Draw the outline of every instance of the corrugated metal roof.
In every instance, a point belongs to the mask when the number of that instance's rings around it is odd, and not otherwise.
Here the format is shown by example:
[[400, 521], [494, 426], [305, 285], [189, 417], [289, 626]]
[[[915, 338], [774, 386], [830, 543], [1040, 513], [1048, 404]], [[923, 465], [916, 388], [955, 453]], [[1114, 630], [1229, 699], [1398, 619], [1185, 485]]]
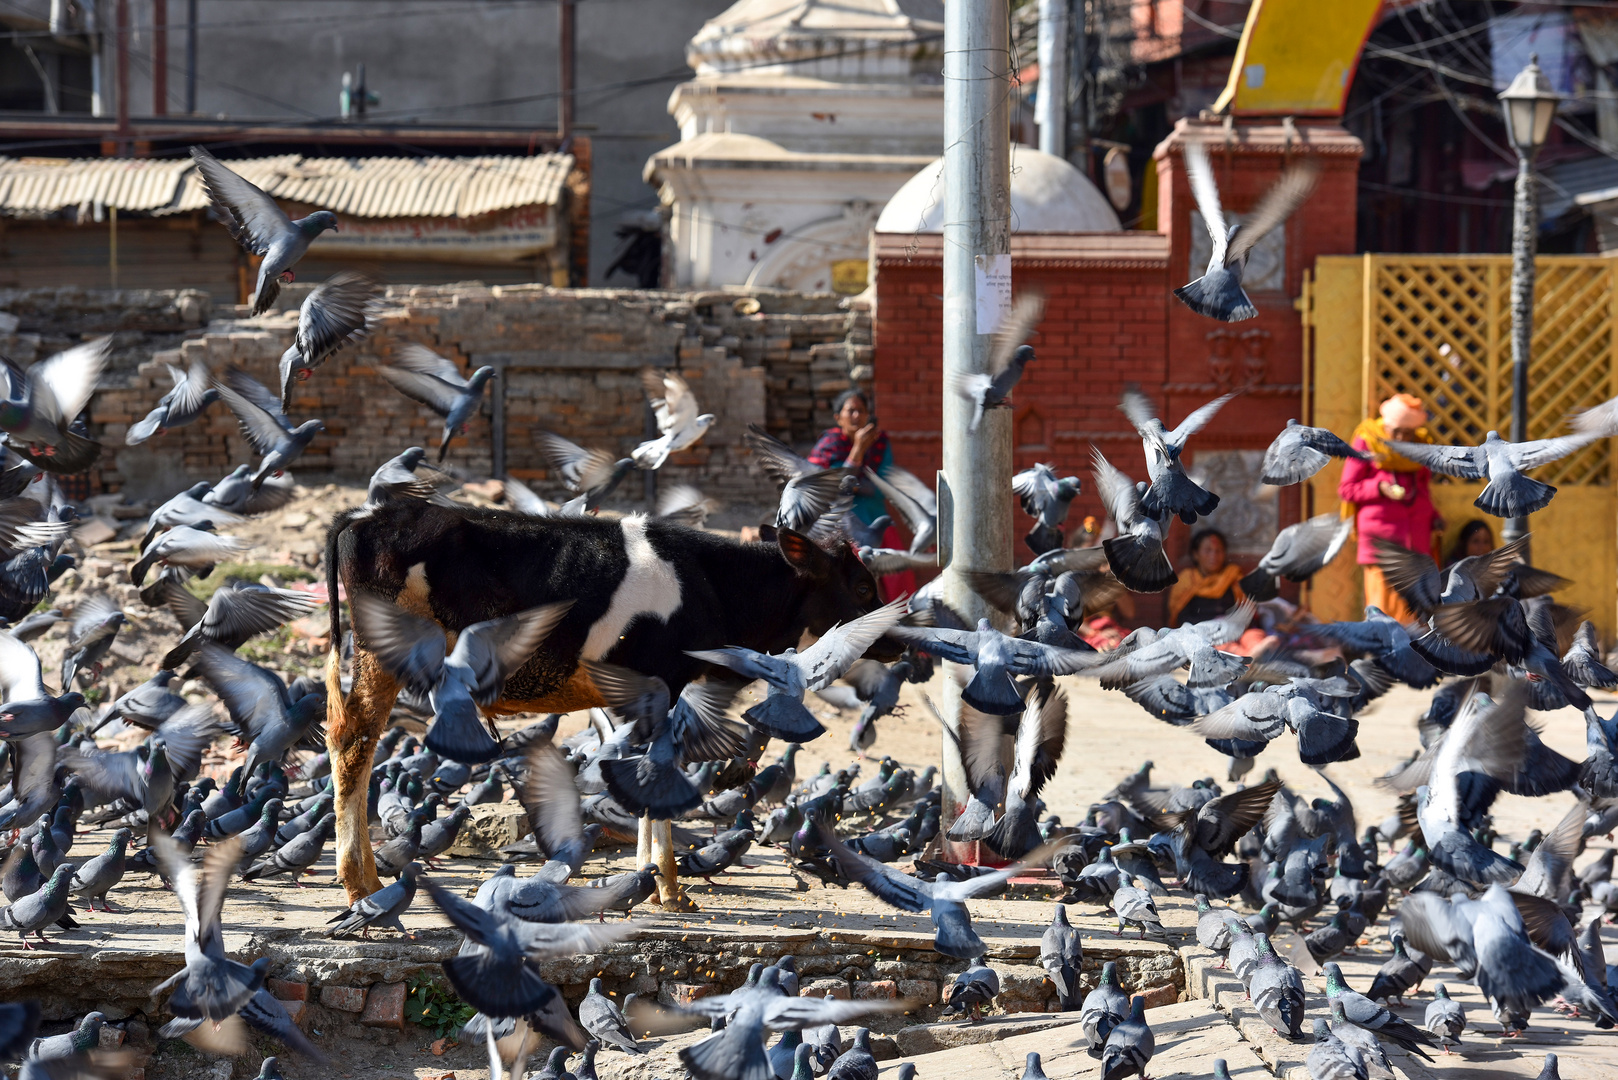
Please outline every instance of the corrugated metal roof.
[[[471, 217], [521, 206], [557, 204], [574, 161], [571, 155], [392, 158], [340, 158], [291, 155], [225, 162], [228, 166], [277, 199], [305, 204], [360, 218], [429, 217]], [[203, 208], [208, 202], [190, 160], [0, 158], [0, 214], [37, 216], [75, 207], [105, 206], [164, 215]]]

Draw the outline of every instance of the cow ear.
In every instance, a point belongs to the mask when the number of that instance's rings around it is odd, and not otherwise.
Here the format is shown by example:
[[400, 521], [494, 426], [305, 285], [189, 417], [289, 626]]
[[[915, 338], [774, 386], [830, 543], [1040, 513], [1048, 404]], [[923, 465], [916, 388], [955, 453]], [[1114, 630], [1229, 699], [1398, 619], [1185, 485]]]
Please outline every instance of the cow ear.
[[777, 542], [784, 558], [796, 571], [817, 578], [825, 578], [832, 570], [832, 558], [806, 536], [789, 529], [778, 529]]

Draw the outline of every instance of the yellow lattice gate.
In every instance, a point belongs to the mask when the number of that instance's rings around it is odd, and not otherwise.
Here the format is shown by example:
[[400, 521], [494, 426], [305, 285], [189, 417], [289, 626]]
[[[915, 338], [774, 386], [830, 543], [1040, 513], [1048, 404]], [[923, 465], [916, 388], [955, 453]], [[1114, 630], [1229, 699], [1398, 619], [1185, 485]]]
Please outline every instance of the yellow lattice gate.
[[[1409, 392], [1423, 399], [1432, 415], [1431, 428], [1437, 441], [1475, 445], [1492, 429], [1508, 437], [1513, 396], [1510, 345], [1510, 259], [1506, 256], [1369, 255], [1319, 258], [1304, 293], [1305, 338], [1311, 342], [1309, 401], [1313, 423], [1345, 435], [1391, 393]], [[1564, 432], [1566, 414], [1618, 395], [1614, 342], [1617, 259], [1565, 255], [1538, 259], [1533, 357], [1530, 372], [1529, 436], [1540, 438]], [[1575, 581], [1557, 599], [1586, 608], [1609, 646], [1618, 627], [1618, 485], [1614, 484], [1611, 440], [1604, 440], [1532, 474], [1560, 490], [1549, 507], [1531, 518], [1534, 563]], [[1344, 557], [1316, 580], [1311, 603], [1324, 618], [1357, 618], [1362, 602], [1359, 569]], [[1468, 520], [1482, 517], [1498, 535], [1501, 523], [1470, 505], [1483, 485], [1437, 478], [1433, 497], [1446, 522], [1445, 550]], [[1337, 506], [1339, 467], [1334, 465], [1311, 482], [1313, 513]]]

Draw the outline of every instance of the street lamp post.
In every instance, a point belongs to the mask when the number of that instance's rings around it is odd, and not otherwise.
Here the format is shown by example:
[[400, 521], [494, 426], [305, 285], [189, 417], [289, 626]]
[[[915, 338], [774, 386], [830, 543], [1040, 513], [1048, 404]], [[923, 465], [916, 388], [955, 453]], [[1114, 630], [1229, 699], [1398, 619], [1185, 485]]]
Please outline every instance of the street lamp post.
[[[1514, 195], [1511, 294], [1513, 380], [1511, 442], [1527, 441], [1529, 400], [1528, 373], [1532, 342], [1537, 234], [1537, 202], [1531, 163], [1545, 141], [1559, 98], [1537, 63], [1537, 53], [1500, 96], [1507, 132], [1519, 160]], [[1528, 530], [1525, 516], [1506, 520], [1502, 539], [1508, 542], [1524, 537]]]

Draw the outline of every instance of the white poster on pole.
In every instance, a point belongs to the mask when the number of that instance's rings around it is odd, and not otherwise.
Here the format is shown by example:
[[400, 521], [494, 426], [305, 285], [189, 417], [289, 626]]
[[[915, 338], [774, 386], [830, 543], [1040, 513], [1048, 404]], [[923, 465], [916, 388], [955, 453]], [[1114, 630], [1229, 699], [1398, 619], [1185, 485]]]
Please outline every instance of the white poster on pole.
[[976, 334], [989, 335], [998, 331], [1011, 304], [1011, 256], [1007, 254], [985, 255], [979, 254], [975, 259]]

